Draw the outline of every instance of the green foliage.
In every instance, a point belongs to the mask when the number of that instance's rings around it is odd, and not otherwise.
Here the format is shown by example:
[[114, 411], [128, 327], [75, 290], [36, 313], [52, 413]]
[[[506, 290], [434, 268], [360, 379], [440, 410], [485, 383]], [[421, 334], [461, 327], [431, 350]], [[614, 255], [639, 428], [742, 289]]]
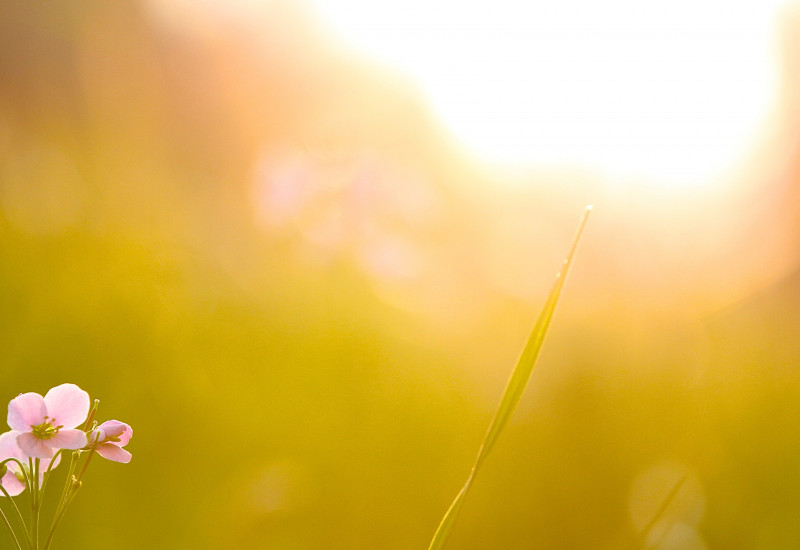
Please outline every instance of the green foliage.
[[481, 446], [470, 474], [466, 482], [445, 514], [430, 543], [429, 550], [438, 550], [444, 547], [470, 488], [478, 472], [503, 430], [514, 411], [523, 393], [537, 360], [556, 308], [565, 279], [572, 262], [581, 236], [587, 222], [591, 207], [587, 207], [570, 251], [538, 318], [531, 334], [513, 371], [505, 390], [497, 411]]

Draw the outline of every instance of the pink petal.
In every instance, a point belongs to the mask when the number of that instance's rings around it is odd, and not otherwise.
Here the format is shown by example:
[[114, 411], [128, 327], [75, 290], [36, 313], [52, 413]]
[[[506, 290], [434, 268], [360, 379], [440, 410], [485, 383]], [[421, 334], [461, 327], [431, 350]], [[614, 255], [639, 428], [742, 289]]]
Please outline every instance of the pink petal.
[[[40, 466], [39, 471], [39, 482], [41, 487], [44, 482], [44, 478], [45, 474], [48, 470], [49, 465], [51, 460], [47, 459], [43, 459]], [[57, 454], [53, 462], [53, 466], [50, 468], [51, 474], [53, 469], [57, 467], [61, 460], [61, 454]]]
[[132, 436], [132, 428], [125, 423], [115, 420], [110, 420], [104, 422], [98, 426], [98, 429], [102, 431], [100, 442], [112, 438], [118, 438], [120, 440], [114, 443], [119, 446], [125, 446], [130, 440]]
[[44, 444], [44, 440], [38, 438], [28, 431], [20, 434], [17, 438], [17, 443], [26, 457], [43, 458], [52, 458], [55, 451], [50, 447]]
[[[46, 472], [50, 464], [51, 460], [47, 459], [43, 459], [41, 464], [40, 471], [42, 473]], [[56, 468], [60, 463], [62, 454], [58, 454], [53, 461], [53, 465], [51, 470]]]
[[96, 428], [87, 433], [87, 447], [91, 448], [95, 443], [102, 443], [104, 437], [104, 433], [98, 428]]
[[129, 463], [132, 457], [131, 453], [113, 444], [102, 444], [98, 446], [96, 450], [98, 454], [106, 459], [121, 463]]
[[15, 439], [21, 434], [17, 431], [9, 431], [0, 435], [0, 461], [12, 457], [20, 459], [25, 458]]
[[[11, 497], [16, 496], [23, 492], [26, 487], [24, 483], [18, 480], [13, 471], [9, 468], [5, 475], [0, 479], [0, 483], [6, 490]], [[6, 496], [0, 491], [0, 497]]]
[[43, 441], [46, 445], [55, 449], [79, 449], [85, 447], [87, 444], [86, 434], [82, 430], [76, 429], [61, 429], [52, 437]]
[[74, 428], [86, 420], [90, 407], [90, 399], [88, 393], [73, 384], [63, 384], [50, 389], [44, 397], [47, 409], [47, 413], [50, 417], [54, 426], [62, 426], [69, 429]]
[[[24, 456], [15, 439], [21, 432], [11, 431], [0, 435], [0, 461], [10, 458], [22, 459]], [[2, 485], [11, 496], [15, 496], [21, 493], [25, 488], [25, 484], [19, 481], [16, 477], [14, 472], [21, 470], [16, 462], [11, 461], [6, 463], [7, 471], [0, 481]], [[0, 496], [4, 496], [1, 491]]]
[[30, 431], [32, 426], [40, 425], [44, 420], [44, 416], [47, 415], [47, 407], [44, 400], [41, 395], [33, 392], [29, 392], [18, 396], [10, 401], [8, 408], [8, 415], [7, 419], [8, 425], [14, 430], [23, 431]]

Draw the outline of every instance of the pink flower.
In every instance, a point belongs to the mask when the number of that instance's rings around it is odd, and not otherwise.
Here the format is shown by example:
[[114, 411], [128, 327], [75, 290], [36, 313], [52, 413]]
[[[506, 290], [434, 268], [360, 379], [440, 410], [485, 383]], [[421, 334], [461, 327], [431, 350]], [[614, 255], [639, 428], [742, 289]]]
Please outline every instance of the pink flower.
[[[7, 469], [4, 475], [0, 479], [0, 483], [10, 496], [15, 496], [20, 494], [25, 488], [25, 477], [19, 464], [15, 461], [10, 461], [5, 464]], [[16, 440], [18, 434], [12, 431], [0, 434], [0, 461], [10, 458], [18, 458], [24, 465], [28, 458], [18, 446]], [[45, 460], [40, 464], [39, 479], [40, 487], [45, 473], [50, 465], [50, 460]], [[54, 468], [60, 463], [60, 455], [55, 458]], [[1, 491], [0, 496], [5, 496]]]
[[94, 447], [99, 455], [105, 458], [116, 462], [125, 463], [131, 462], [132, 454], [122, 448], [129, 442], [132, 436], [132, 428], [128, 425], [122, 422], [115, 420], [110, 420], [102, 423], [89, 434], [88, 441], [88, 448]]
[[43, 397], [39, 394], [31, 392], [20, 395], [9, 402], [7, 423], [16, 435], [16, 442], [26, 457], [52, 458], [58, 449], [81, 449], [87, 444], [86, 434], [82, 430], [74, 429], [86, 419], [90, 406], [89, 394], [73, 384], [63, 384], [53, 388]]

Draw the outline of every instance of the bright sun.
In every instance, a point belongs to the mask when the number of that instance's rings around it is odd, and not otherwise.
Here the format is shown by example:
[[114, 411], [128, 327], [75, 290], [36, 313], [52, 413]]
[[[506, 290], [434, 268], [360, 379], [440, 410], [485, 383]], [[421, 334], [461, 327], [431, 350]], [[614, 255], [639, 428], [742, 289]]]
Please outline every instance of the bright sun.
[[444, 123], [465, 146], [488, 161], [535, 165], [566, 165], [597, 169], [612, 177], [642, 177], [673, 185], [694, 185], [718, 177], [751, 147], [776, 95], [775, 26], [782, 0], [677, 0], [655, 3], [628, 0], [494, 1], [410, 0], [403, 2], [377, 2], [373, 0], [315, 0], [316, 6], [343, 39], [366, 54], [400, 69], [416, 80]]

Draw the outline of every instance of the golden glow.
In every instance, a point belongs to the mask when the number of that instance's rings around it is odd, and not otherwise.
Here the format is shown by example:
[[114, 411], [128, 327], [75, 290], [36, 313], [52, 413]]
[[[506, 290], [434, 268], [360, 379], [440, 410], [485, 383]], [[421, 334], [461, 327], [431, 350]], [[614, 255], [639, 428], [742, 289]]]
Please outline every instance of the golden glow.
[[691, 185], [720, 176], [751, 148], [771, 107], [776, 87], [773, 35], [777, 14], [784, 1], [754, 0], [732, 3], [719, 0], [679, 1], [655, 4], [631, 0], [550, 2], [498, 0], [492, 2], [416, 1], [390, 3], [365, 0], [314, 0], [319, 10], [349, 44], [382, 63], [389, 63], [415, 79], [444, 123], [466, 147], [486, 160], [504, 163], [579, 166], [619, 178], [643, 178], [656, 183]]
[[[128, 419], [136, 431], [131, 468], [93, 462], [79, 506], [92, 506], [92, 536], [69, 541], [70, 531], [57, 533], [59, 549], [102, 550], [126, 522], [124, 548], [393, 550], [425, 547], [468, 469], [570, 244], [584, 204], [596, 204], [535, 371], [455, 528], [452, 549], [799, 549], [800, 359], [800, 8], [780, 18], [781, 87], [769, 134], [729, 178], [692, 188], [692, 177], [731, 161], [755, 134], [770, 101], [769, 7], [746, 0], [723, 4], [679, 1], [623, 4], [617, 1], [524, 8], [495, 0], [483, 14], [473, 0], [312, 5], [312, 0], [145, 0], [121, 2], [8, 2], [0, 17], [3, 76], [0, 95], [0, 323], [4, 399], [71, 381], [103, 398], [102, 416]], [[434, 113], [466, 141], [486, 137], [482, 155], [517, 153], [525, 169], [475, 160], [446, 136]], [[175, 411], [201, 429], [176, 430], [163, 423]], [[400, 71], [416, 77], [438, 111], [428, 107]], [[377, 62], [363, 60], [369, 44], [358, 33], [370, 31]], [[56, 486], [69, 477], [64, 463], [54, 473]], [[11, 547], [8, 531], [0, 527], [0, 549]], [[504, 179], [529, 187], [493, 186]]]

